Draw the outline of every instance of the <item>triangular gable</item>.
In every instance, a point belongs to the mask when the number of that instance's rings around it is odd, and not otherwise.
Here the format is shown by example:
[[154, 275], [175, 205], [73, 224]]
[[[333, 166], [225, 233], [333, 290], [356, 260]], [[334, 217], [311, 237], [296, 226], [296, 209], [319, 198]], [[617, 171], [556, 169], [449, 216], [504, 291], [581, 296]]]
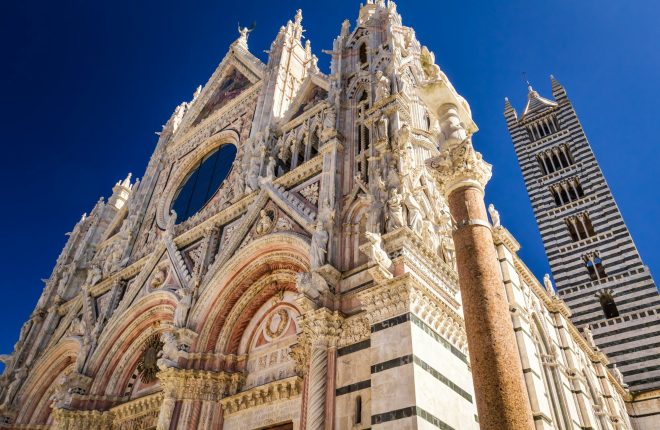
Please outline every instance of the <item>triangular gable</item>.
[[533, 90], [530, 85], [528, 96], [528, 101], [522, 115], [521, 120], [527, 116], [536, 114], [555, 107], [558, 105], [557, 103], [549, 100], [539, 95], [537, 91]]
[[209, 116], [235, 98], [252, 84], [249, 79], [235, 68], [232, 68], [222, 80], [220, 84], [216, 86], [212, 93], [206, 101], [206, 103], [192, 123], [193, 127], [200, 123]]
[[181, 135], [188, 129], [198, 124], [234, 99], [248, 88], [262, 79], [265, 72], [266, 65], [239, 44], [234, 43], [199, 94], [190, 105], [176, 133]]
[[329, 87], [328, 82], [319, 75], [309, 75], [302, 84], [297, 94], [283, 118], [283, 123], [286, 123], [298, 117], [322, 101], [327, 100]]

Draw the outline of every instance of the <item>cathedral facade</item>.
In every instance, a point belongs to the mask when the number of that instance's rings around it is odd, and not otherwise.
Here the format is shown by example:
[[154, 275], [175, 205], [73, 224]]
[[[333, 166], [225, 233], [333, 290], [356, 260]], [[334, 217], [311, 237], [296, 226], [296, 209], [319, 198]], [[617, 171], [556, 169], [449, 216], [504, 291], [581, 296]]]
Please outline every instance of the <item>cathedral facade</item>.
[[6, 367], [0, 381], [0, 428], [15, 429], [454, 429], [651, 429], [654, 422], [634, 413], [635, 399], [589, 331], [581, 332], [571, 323], [571, 312], [549, 282], [539, 282], [516, 254], [520, 247], [491, 207], [489, 220], [484, 202], [484, 189], [492, 170], [471, 144], [476, 128], [469, 107], [437, 65], [433, 53], [418, 41], [413, 29], [404, 25], [394, 2], [381, 0], [361, 5], [355, 26], [345, 21], [333, 45], [330, 74], [320, 72], [309, 41], [304, 42], [301, 11], [276, 34], [265, 65], [247, 49], [250, 29], [243, 29], [207, 83], [176, 109], [163, 129], [142, 179], [118, 181], [108, 201], [102, 200], [73, 229], [30, 319], [24, 324], [13, 352], [2, 357]]

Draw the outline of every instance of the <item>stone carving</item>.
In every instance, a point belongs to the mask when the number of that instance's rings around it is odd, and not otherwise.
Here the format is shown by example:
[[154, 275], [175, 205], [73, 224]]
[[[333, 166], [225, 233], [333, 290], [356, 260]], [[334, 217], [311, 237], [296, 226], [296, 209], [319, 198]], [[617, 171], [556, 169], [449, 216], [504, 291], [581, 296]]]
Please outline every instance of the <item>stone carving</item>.
[[453, 241], [450, 237], [446, 236], [442, 236], [440, 240], [440, 252], [441, 256], [445, 262], [445, 263], [449, 264], [454, 268], [456, 264], [455, 253], [455, 249]]
[[296, 275], [296, 285], [299, 292], [313, 300], [317, 300], [321, 295], [326, 294], [329, 290], [328, 284], [322, 276], [316, 272], [312, 271], [313, 272], [301, 272]]
[[491, 218], [492, 226], [496, 228], [501, 226], [500, 217], [499, 213], [495, 208], [493, 204], [491, 202], [488, 207], [488, 211], [490, 215]]
[[555, 290], [552, 283], [550, 279], [550, 275], [546, 273], [544, 276], [543, 281], [544, 286], [546, 290], [550, 295], [554, 296], [555, 294]]
[[174, 315], [173, 321], [175, 327], [179, 328], [183, 328], [186, 326], [188, 313], [190, 308], [192, 305], [193, 294], [192, 289], [183, 287], [178, 289], [175, 293], [177, 297], [177, 304]]
[[24, 380], [28, 374], [28, 369], [24, 367], [21, 367], [14, 372], [13, 379], [7, 388], [5, 392], [4, 401], [0, 408], [6, 409], [11, 407], [14, 402], [16, 394], [21, 386]]
[[141, 381], [145, 383], [152, 383], [156, 378], [156, 373], [158, 372], [158, 368], [157, 364], [158, 356], [163, 346], [163, 344], [158, 335], [152, 335], [147, 340], [142, 349], [142, 352], [137, 366], [137, 370], [140, 375]]
[[165, 282], [167, 278], [169, 270], [168, 271], [168, 266], [164, 265], [156, 268], [156, 270], [152, 278], [151, 283], [151, 288], [155, 289], [161, 287]]
[[381, 100], [390, 96], [390, 80], [384, 75], [382, 71], [378, 70], [375, 76], [375, 101], [377, 102]]
[[319, 220], [316, 225], [316, 229], [312, 236], [310, 246], [310, 267], [315, 268], [321, 267], [325, 263], [327, 250], [328, 238], [328, 232], [324, 229], [322, 221]]
[[87, 276], [85, 283], [85, 284], [89, 286], [93, 286], [97, 284], [101, 279], [103, 275], [102, 272], [101, 268], [96, 264], [92, 263], [88, 271]]
[[68, 331], [68, 335], [73, 336], [84, 336], [86, 329], [86, 324], [84, 319], [80, 315], [72, 321]]
[[440, 189], [446, 194], [460, 184], [471, 185], [476, 186], [483, 189], [490, 178], [492, 174], [492, 166], [483, 160], [481, 154], [475, 151], [470, 140], [467, 139], [452, 148], [445, 146], [440, 155], [427, 161], [427, 165], [431, 171], [435, 174], [439, 182]]
[[272, 338], [276, 338], [282, 335], [289, 322], [289, 314], [285, 309], [281, 309], [276, 312], [271, 314], [267, 320], [265, 326], [265, 331], [268, 336]]
[[620, 370], [617, 366], [616, 364], [613, 364], [611, 369], [613, 374], [615, 378], [623, 387], [627, 387], [627, 385], [624, 381], [624, 379], [623, 375]]
[[259, 219], [256, 224], [255, 231], [257, 235], [263, 235], [269, 233], [272, 228], [274, 224], [273, 219], [273, 215], [263, 208], [260, 212]]
[[383, 113], [376, 122], [376, 136], [378, 142], [388, 142], [389, 136], [388, 128], [389, 124], [388, 117]]
[[395, 187], [390, 192], [390, 196], [387, 202], [386, 229], [387, 233], [401, 227], [405, 224], [403, 212], [402, 202], [402, 198]]
[[596, 348], [596, 346], [592, 332], [589, 324], [588, 324], [583, 328], [583, 332], [588, 344], [593, 348]]
[[436, 81], [443, 80], [444, 76], [439, 67], [435, 62], [435, 55], [424, 45], [421, 50], [420, 59], [422, 69], [427, 80]]
[[319, 182], [315, 182], [309, 185], [308, 185], [300, 190], [300, 193], [306, 200], [315, 205], [317, 204], [319, 196]]
[[370, 260], [385, 269], [390, 269], [388, 268], [393, 264], [389, 257], [385, 251], [382, 247], [380, 234], [369, 232], [365, 232], [365, 235], [369, 242], [370, 243], [368, 257], [369, 255]]
[[171, 332], [163, 332], [160, 337], [160, 341], [162, 344], [162, 348], [158, 353], [157, 365], [159, 369], [164, 370], [168, 368], [178, 368], [178, 359], [180, 354], [177, 343], [177, 335]]

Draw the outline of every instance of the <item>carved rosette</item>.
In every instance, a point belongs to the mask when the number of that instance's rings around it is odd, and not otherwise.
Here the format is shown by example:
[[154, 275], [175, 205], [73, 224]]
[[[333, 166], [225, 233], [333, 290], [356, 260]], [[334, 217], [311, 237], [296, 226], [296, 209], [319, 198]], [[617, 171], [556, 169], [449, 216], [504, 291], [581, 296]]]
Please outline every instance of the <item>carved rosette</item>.
[[492, 175], [492, 165], [484, 161], [481, 154], [474, 150], [470, 137], [457, 144], [452, 146], [447, 146], [442, 150], [440, 155], [427, 160], [426, 165], [430, 172], [432, 172], [439, 184], [439, 188], [445, 196], [449, 196], [453, 190], [465, 186], [475, 186], [483, 191], [486, 184], [490, 179]]

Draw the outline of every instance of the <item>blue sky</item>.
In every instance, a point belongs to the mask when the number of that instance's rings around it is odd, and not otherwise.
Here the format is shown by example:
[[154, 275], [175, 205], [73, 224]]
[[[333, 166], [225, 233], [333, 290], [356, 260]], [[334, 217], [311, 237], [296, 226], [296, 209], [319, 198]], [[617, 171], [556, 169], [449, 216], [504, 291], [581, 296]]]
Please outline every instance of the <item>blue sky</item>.
[[[0, 250], [0, 285], [5, 305], [1, 316], [0, 353], [9, 353], [43, 286], [39, 279], [48, 277], [68, 233], [84, 211], [88, 213], [100, 196], [108, 196], [114, 183], [131, 172], [140, 177], [157, 140], [154, 132], [160, 130], [177, 104], [190, 98], [197, 85], [204, 84], [237, 36], [236, 25], [258, 22], [249, 40], [251, 52], [263, 59], [278, 29], [302, 7], [306, 33], [324, 71], [328, 71], [328, 58], [320, 49], [330, 49], [344, 19], [356, 20], [359, 1], [236, 2], [206, 1], [47, 1], [5, 3], [0, 21], [0, 45], [3, 58], [0, 70], [0, 116], [2, 155], [0, 159], [2, 246]], [[539, 278], [547, 271], [547, 263], [503, 116], [503, 97], [508, 96], [520, 113], [526, 99], [523, 70], [541, 95], [550, 96], [548, 75], [552, 73], [566, 87], [645, 262], [656, 275], [660, 271], [658, 179], [660, 121], [656, 119], [660, 97], [660, 51], [660, 2], [640, 0], [629, 2], [596, 0], [537, 2], [515, 0], [505, 1], [430, 1], [401, 1], [398, 8], [406, 24], [415, 28], [419, 40], [435, 52], [438, 63], [469, 103], [480, 130], [473, 143], [494, 166], [494, 176], [487, 189], [487, 200], [498, 207], [503, 222], [522, 244], [521, 255]]]

